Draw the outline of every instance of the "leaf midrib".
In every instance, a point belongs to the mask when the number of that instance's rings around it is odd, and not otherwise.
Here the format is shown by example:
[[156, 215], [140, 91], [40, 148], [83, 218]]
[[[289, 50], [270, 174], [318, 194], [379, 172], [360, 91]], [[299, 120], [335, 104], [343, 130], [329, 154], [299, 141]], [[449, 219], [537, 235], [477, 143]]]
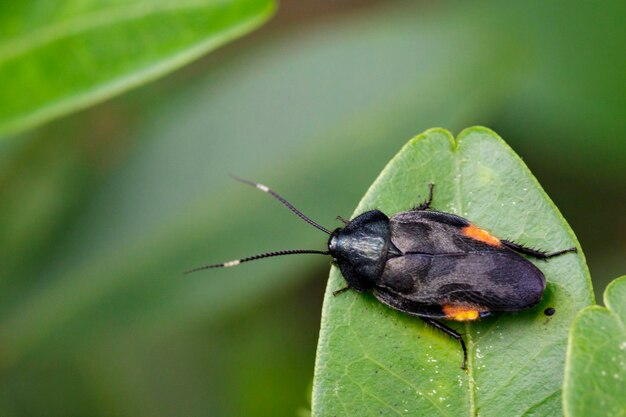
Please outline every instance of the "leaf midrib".
[[[476, 400], [476, 386], [474, 376], [474, 356], [472, 353], [474, 343], [470, 327], [470, 322], [465, 322], [464, 326], [465, 331], [463, 336], [467, 343], [467, 363], [468, 389], [468, 408], [470, 417], [477, 417]], [[458, 149], [459, 143], [457, 138], [452, 151], [454, 155], [454, 160], [455, 166], [453, 183], [454, 183], [455, 200], [454, 203], [457, 215], [462, 215], [463, 211], [461, 191], [461, 157]]]

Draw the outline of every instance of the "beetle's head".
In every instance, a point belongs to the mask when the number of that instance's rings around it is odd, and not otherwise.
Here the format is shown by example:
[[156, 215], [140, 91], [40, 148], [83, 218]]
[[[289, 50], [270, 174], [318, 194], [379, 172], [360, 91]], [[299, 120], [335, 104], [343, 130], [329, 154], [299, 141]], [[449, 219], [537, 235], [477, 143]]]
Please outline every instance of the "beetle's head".
[[372, 288], [382, 273], [387, 259], [387, 254], [390, 244], [389, 218], [383, 213], [377, 210], [373, 210], [363, 213], [352, 220], [343, 228], [336, 229], [332, 232], [328, 242], [329, 252], [340, 269], [350, 288], [360, 291], [364, 291]]

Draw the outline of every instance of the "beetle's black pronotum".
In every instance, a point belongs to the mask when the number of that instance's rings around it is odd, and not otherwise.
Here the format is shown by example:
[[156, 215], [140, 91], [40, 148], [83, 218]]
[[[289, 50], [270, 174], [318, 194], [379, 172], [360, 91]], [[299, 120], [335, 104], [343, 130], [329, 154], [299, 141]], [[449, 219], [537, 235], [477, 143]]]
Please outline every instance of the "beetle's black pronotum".
[[525, 247], [517, 243], [500, 239], [459, 216], [430, 209], [434, 185], [429, 185], [429, 198], [411, 210], [388, 216], [378, 210], [368, 211], [349, 221], [341, 219], [346, 226], [330, 231], [311, 220], [278, 194], [261, 184], [235, 177], [238, 180], [270, 194], [311, 225], [330, 235], [327, 251], [309, 250], [286, 250], [266, 253], [223, 263], [204, 266], [187, 271], [187, 273], [210, 268], [229, 267], [261, 258], [304, 253], [331, 255], [348, 285], [334, 292], [334, 296], [351, 288], [359, 292], [370, 291], [382, 303], [394, 309], [415, 316], [459, 341], [463, 350], [463, 369], [467, 358], [466, 346], [460, 334], [436, 319], [471, 321], [488, 316], [495, 312], [515, 312], [534, 306], [541, 300], [546, 284], [544, 274], [521, 254], [544, 260], [569, 252], [576, 252], [576, 247], [550, 253]]

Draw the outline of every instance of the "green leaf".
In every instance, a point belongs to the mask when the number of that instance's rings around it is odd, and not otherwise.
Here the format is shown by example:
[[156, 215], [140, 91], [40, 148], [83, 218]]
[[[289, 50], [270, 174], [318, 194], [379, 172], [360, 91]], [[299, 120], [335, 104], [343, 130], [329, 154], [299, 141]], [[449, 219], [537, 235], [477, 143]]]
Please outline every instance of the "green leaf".
[[[476, 127], [463, 131], [456, 141], [446, 129], [431, 129], [410, 141], [385, 168], [358, 205], [355, 215], [376, 207], [389, 214], [407, 210], [426, 197], [428, 182], [436, 184], [433, 207], [442, 211], [456, 213], [491, 231], [497, 236], [549, 251], [575, 246], [579, 248], [578, 254], [568, 254], [537, 264], [547, 276], [548, 288], [540, 305], [519, 314], [503, 314], [472, 324], [451, 324], [463, 334], [468, 347], [468, 373], [461, 370], [462, 353], [458, 344], [446, 336], [427, 328], [420, 320], [391, 310], [376, 301], [372, 296], [350, 292], [334, 298], [331, 293], [345, 284], [337, 268], [332, 268], [325, 296], [315, 372], [313, 400], [313, 416], [362, 416], [401, 415], [456, 416], [462, 415], [484, 416], [561, 415], [560, 389], [568, 325], [576, 312], [593, 301], [588, 271], [574, 234], [519, 157], [494, 133], [486, 128]], [[542, 312], [548, 306], [556, 307], [556, 314], [548, 319]]]
[[158, 77], [255, 28], [268, 18], [275, 6], [272, 0], [202, 0], [166, 1], [100, 0], [88, 2], [71, 0], [49, 5], [44, 1], [11, 2], [0, 8], [0, 103], [0, 136], [22, 130], [90, 105]]
[[609, 284], [604, 293], [604, 303], [607, 307], [591, 306], [584, 309], [575, 317], [570, 333], [565, 370], [563, 404], [566, 417], [588, 417], [593, 416], [614, 417], [626, 415], [626, 396], [624, 390], [626, 382], [626, 276], [622, 276]]

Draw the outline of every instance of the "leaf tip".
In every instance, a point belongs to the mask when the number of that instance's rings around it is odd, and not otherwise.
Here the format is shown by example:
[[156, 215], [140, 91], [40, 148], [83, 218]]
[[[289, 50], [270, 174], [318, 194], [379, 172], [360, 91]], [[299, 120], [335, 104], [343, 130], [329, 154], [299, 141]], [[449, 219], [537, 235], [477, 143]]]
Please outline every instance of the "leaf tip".
[[439, 127], [428, 129], [412, 138], [408, 143], [407, 146], [415, 145], [417, 142], [428, 139], [441, 139], [448, 140], [453, 148], [457, 147], [456, 146], [456, 140], [453, 135], [449, 130]]
[[488, 128], [483, 126], [478, 125], [463, 129], [458, 135], [457, 138], [457, 142], [464, 141], [476, 137], [480, 137], [484, 138], [486, 137], [495, 139], [505, 144], [507, 143], [496, 133], [492, 130]]
[[626, 285], [626, 275], [624, 275], [615, 279], [608, 284], [604, 292], [603, 296], [603, 300], [606, 307], [611, 311], [616, 312], [619, 310], [619, 306], [620, 300], [616, 300], [615, 298], [619, 298], [619, 295], [615, 295], [621, 290], [626, 292], [626, 289], [622, 288], [622, 286]]

